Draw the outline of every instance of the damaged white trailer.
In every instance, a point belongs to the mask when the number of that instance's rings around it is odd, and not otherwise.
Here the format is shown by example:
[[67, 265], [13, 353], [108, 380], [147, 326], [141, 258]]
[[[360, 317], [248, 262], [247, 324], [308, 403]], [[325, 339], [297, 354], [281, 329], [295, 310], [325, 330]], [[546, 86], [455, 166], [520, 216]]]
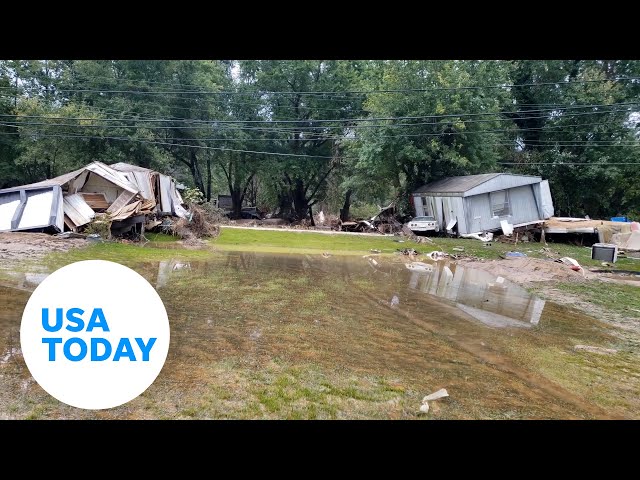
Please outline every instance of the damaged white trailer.
[[72, 232], [89, 223], [99, 214], [112, 222], [112, 229], [123, 230], [143, 223], [148, 215], [162, 216], [168, 215], [184, 218], [188, 216], [173, 178], [155, 171], [124, 163], [119, 163], [109, 166], [99, 162], [94, 162], [77, 170], [57, 177], [32, 184], [0, 190], [0, 231], [32, 231], [61, 232], [66, 228]]
[[554, 212], [548, 181], [536, 176], [520, 175], [503, 173], [483, 174], [444, 178], [426, 185], [416, 190], [411, 197], [416, 216], [430, 215], [434, 217], [441, 231], [450, 231], [455, 228], [458, 235], [470, 235], [502, 229], [505, 222], [511, 227], [517, 227], [535, 224], [541, 224], [547, 219], [553, 216]]

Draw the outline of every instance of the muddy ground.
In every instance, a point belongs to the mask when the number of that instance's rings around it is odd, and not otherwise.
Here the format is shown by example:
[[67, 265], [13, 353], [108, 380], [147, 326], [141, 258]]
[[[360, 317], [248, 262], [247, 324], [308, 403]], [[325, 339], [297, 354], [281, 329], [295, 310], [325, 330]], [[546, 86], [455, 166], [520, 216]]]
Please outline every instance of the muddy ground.
[[60, 238], [44, 233], [18, 232], [4, 232], [0, 234], [0, 262], [5, 263], [29, 260], [39, 259], [52, 252], [67, 252], [69, 249], [88, 245], [88, 241], [81, 238], [72, 238], [66, 239]]

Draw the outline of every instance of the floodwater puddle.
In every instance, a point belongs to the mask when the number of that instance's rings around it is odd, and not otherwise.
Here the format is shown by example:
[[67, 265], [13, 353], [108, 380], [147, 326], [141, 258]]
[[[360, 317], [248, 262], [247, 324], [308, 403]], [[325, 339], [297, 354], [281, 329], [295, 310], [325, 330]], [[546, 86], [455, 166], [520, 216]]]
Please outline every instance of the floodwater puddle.
[[[56, 402], [31, 381], [19, 351], [20, 316], [30, 293], [45, 276], [42, 272], [3, 275], [0, 292], [0, 416], [23, 418], [33, 414], [35, 401], [42, 417], [71, 418], [600, 418], [636, 417], [638, 404], [632, 392], [640, 380], [636, 352], [624, 352], [606, 356], [573, 350], [576, 344], [609, 346], [616, 341], [607, 325], [562, 306], [538, 298], [504, 278], [444, 261], [406, 266], [399, 258], [382, 256], [348, 257], [221, 252], [204, 261], [171, 260], [130, 265], [154, 286], [165, 303], [171, 324], [171, 344], [167, 361], [157, 381], [140, 397], [124, 406], [102, 412], [80, 411]], [[427, 416], [419, 414], [421, 398], [443, 387], [451, 396], [435, 402]]]

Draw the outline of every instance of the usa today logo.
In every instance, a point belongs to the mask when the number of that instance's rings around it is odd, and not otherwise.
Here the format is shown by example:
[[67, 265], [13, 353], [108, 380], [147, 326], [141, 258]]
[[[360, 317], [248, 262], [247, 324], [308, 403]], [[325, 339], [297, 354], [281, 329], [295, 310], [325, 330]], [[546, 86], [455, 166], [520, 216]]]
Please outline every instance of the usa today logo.
[[162, 369], [168, 352], [170, 336], [168, 317], [162, 301], [153, 287], [138, 273], [120, 264], [97, 259], [70, 264], [52, 273], [33, 292], [23, 312], [20, 334], [23, 355], [29, 371], [41, 387], [58, 400], [72, 406], [87, 409], [103, 409], [116, 407], [136, 398], [152, 384]]

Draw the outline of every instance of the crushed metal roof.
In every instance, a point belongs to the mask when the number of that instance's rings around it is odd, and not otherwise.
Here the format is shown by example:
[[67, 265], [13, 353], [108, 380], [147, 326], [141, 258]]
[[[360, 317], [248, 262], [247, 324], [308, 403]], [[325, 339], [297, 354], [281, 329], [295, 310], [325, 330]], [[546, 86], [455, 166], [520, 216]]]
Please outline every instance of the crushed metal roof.
[[424, 185], [413, 192], [416, 193], [458, 193], [462, 194], [498, 176], [505, 175], [523, 177], [536, 177], [529, 175], [516, 175], [508, 173], [490, 173], [486, 174], [471, 175], [463, 176], [449, 177]]

